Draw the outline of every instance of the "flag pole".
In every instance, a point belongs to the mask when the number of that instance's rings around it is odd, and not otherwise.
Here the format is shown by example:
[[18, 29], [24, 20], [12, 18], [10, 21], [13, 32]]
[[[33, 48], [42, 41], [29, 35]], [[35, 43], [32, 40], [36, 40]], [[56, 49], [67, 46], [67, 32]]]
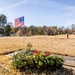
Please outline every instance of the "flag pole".
[[[15, 18], [15, 26], [18, 27], [24, 26], [24, 16], [21, 16], [23, 17]], [[23, 50], [24, 48], [24, 36], [23, 38]], [[23, 32], [24, 33], [24, 29]], [[25, 34], [23, 34], [23, 35], [24, 35]]]
[[25, 38], [23, 34], [23, 50], [24, 48], [24, 42], [25, 44], [24, 40]]
[[[25, 37], [24, 28], [23, 30], [23, 50], [24, 48], [25, 41]], [[25, 24], [25, 23], [24, 22], [24, 24]]]

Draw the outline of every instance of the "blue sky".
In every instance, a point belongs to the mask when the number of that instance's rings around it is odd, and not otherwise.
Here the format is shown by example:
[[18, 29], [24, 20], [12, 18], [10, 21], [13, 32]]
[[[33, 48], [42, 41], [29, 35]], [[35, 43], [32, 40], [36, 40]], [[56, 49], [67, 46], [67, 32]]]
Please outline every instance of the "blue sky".
[[8, 23], [9, 22], [13, 22], [14, 24], [14, 19], [18, 17], [20, 17], [24, 15], [25, 17], [25, 25], [28, 26], [32, 25], [39, 26], [44, 26], [42, 25], [51, 26], [57, 26], [55, 25], [60, 26], [66, 26], [64, 27], [69, 26], [72, 24], [75, 24], [75, 0], [0, 0], [0, 14], [3, 14], [7, 16]]

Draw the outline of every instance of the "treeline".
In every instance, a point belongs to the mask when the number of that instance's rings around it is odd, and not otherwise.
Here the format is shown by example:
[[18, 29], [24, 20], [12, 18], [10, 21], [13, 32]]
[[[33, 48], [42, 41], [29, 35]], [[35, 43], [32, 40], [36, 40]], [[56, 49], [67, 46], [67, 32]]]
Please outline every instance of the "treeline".
[[27, 26], [21, 27], [15, 27], [8, 25], [5, 26], [0, 28], [0, 34], [12, 35], [13, 36], [17, 35], [20, 36], [25, 35], [29, 36], [34, 35], [54, 35], [65, 34], [70, 33], [68, 34], [73, 34], [75, 31], [75, 24], [72, 24], [71, 27], [67, 28], [69, 27], [65, 28], [64, 26], [59, 27], [55, 26], [46, 26], [40, 27], [42, 26], [39, 27], [31, 25], [30, 27], [25, 27]]
[[15, 35], [13, 36], [18, 35], [18, 36], [27, 35], [27, 36], [34, 35], [54, 35], [65, 34], [69, 33], [70, 34], [74, 33], [75, 35], [75, 24], [73, 24], [69, 27], [66, 27], [66, 28], [63, 26], [59, 27], [55, 26], [42, 26], [44, 27], [38, 26], [40, 27], [32, 25], [29, 27], [23, 26], [25, 27], [14, 27], [10, 25], [12, 24], [7, 24], [7, 18], [4, 14], [0, 14], [0, 34], [4, 34], [8, 36], [11, 35]]

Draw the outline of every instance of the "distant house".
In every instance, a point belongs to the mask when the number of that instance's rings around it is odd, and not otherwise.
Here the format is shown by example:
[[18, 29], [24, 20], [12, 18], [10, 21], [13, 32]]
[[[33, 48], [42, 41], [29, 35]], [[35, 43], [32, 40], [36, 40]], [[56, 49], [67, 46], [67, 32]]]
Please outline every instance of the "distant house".
[[75, 35], [75, 32], [72, 33]]

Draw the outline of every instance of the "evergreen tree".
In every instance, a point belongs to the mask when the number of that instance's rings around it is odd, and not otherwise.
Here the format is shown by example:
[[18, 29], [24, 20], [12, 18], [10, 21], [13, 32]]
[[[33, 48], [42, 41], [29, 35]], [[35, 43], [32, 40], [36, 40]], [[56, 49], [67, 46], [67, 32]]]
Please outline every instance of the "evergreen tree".
[[8, 37], [10, 34], [11, 29], [10, 25], [6, 25], [4, 28], [4, 32]]

